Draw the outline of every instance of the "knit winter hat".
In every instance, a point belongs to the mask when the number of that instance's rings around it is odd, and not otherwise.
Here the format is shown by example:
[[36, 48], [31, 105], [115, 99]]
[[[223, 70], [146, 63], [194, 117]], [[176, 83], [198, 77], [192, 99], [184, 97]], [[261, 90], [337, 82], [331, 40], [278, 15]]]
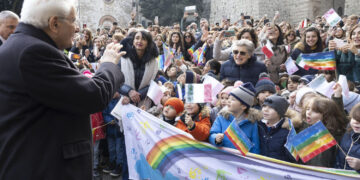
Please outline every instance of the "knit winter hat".
[[300, 80], [300, 81], [305, 83], [306, 84], [310, 83], [314, 78], [314, 75], [305, 75], [301, 77]]
[[277, 93], [276, 92], [275, 85], [270, 79], [271, 78], [265, 77], [262, 78], [258, 80], [260, 81], [257, 82], [255, 87], [256, 91], [256, 96], [258, 96], [258, 94], [264, 91], [268, 91], [273, 94]]
[[199, 83], [200, 81], [200, 76], [198, 75], [194, 72], [190, 70], [188, 70], [184, 73], [186, 73], [186, 77], [185, 82], [187, 84]]
[[179, 113], [183, 112], [184, 108], [184, 103], [178, 98], [176, 98], [172, 97], [174, 98], [169, 98], [164, 105], [165, 108], [168, 105], [172, 106], [176, 111], [177, 114], [181, 114]]
[[248, 82], [243, 84], [237, 88], [234, 88], [230, 93], [230, 95], [234, 96], [236, 99], [240, 101], [240, 102], [248, 107], [249, 107], [253, 106], [254, 102], [254, 99], [256, 91], [251, 83]]
[[278, 95], [272, 95], [268, 97], [267, 97], [264, 102], [263, 106], [268, 106], [272, 108], [278, 113], [280, 117], [284, 117], [285, 114], [289, 106], [289, 104], [287, 100], [285, 98]]
[[234, 86], [229, 86], [227, 87], [220, 92], [220, 96], [224, 93], [226, 93], [228, 96], [230, 93], [234, 88]]

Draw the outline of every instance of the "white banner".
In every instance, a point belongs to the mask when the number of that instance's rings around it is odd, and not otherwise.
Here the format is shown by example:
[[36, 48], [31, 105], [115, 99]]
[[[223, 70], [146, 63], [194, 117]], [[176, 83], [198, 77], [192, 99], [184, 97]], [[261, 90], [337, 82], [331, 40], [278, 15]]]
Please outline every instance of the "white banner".
[[126, 143], [126, 150], [129, 169], [129, 179], [143, 179], [160, 180], [164, 179], [175, 180], [208, 180], [212, 179], [223, 180], [227, 179], [232, 180], [269, 180], [310, 179], [314, 180], [319, 179], [338, 179], [345, 180], [349, 179], [360, 178], [360, 175], [354, 171], [338, 170], [307, 166], [289, 163], [249, 153], [246, 157], [240, 155], [237, 150], [227, 149], [220, 149], [207, 143], [196, 141], [192, 136], [173, 126], [132, 105], [123, 106], [119, 103], [114, 109], [112, 114], [118, 118], [122, 118]]

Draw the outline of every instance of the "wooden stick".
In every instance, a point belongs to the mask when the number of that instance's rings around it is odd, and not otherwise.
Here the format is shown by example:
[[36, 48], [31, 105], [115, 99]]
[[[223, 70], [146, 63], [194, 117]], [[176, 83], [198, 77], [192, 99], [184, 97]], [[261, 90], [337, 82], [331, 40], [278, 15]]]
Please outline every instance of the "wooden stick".
[[341, 146], [337, 144], [339, 143], [336, 144], [343, 153], [345, 156], [346, 158], [347, 155], [344, 150], [340, 147]]

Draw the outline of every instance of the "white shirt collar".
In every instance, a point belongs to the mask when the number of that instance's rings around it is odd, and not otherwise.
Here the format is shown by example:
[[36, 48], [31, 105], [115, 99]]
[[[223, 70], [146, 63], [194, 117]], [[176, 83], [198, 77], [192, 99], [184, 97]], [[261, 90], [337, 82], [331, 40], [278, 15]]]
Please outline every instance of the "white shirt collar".
[[261, 121], [268, 127], [276, 128], [278, 124], [283, 120], [281, 119], [276, 123], [271, 126], [270, 126], [267, 124], [268, 120], [262, 119]]

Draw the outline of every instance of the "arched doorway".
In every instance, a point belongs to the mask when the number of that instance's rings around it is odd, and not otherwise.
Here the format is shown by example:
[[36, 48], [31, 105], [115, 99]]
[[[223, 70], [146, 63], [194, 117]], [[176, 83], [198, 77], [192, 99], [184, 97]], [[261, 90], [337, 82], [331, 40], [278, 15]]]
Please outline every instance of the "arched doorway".
[[108, 15], [106, 15], [102, 17], [101, 18], [99, 21], [99, 27], [107, 29], [110, 29], [112, 26], [113, 22], [117, 22], [116, 18], [112, 17], [114, 16]]

